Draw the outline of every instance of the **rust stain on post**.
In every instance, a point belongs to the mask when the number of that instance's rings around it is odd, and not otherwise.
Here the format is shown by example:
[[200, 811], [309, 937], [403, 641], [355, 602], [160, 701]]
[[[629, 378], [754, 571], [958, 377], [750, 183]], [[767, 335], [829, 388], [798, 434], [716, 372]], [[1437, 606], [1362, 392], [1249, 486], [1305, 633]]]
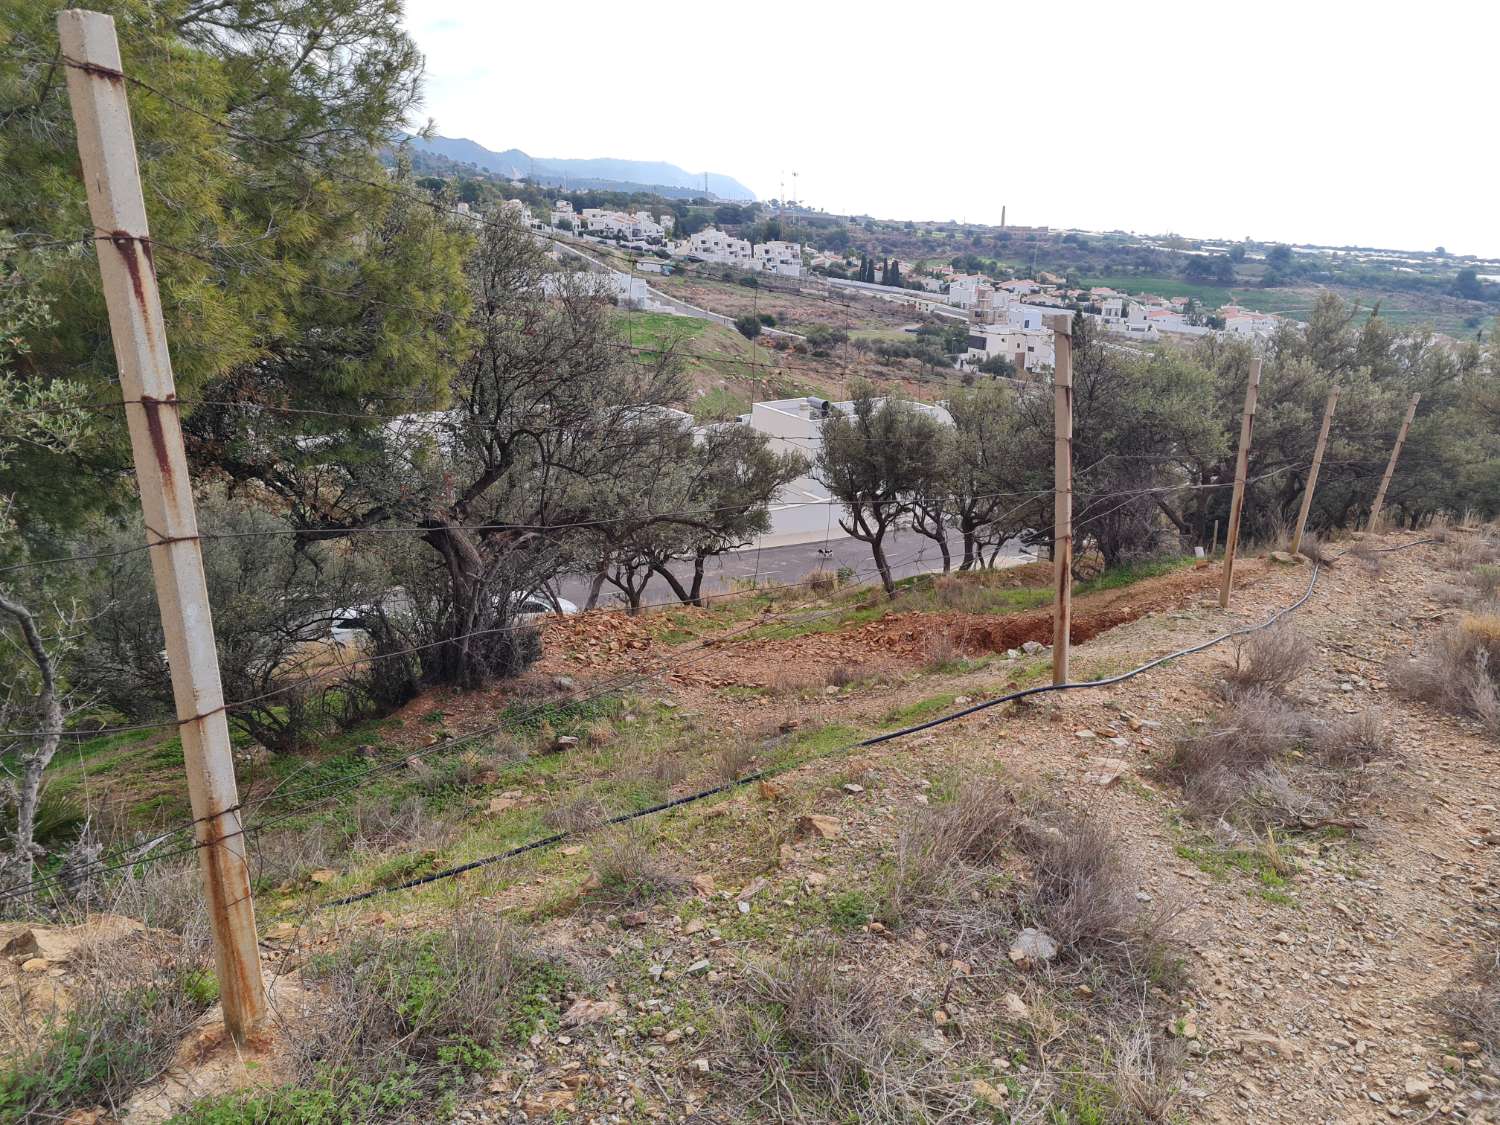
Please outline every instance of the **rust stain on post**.
[[[132, 288], [138, 306], [144, 317], [147, 312], [148, 304], [145, 280], [140, 263], [137, 257], [137, 247], [147, 241], [124, 231], [116, 230], [111, 233], [109, 240], [119, 254], [131, 278]], [[154, 278], [154, 264], [148, 256], [148, 264], [151, 266]]]
[[173, 472], [170, 451], [161, 416], [161, 407], [177, 405], [175, 395], [166, 399], [157, 399], [142, 393], [140, 404], [144, 412], [153, 454], [162, 473], [164, 486], [172, 480]]

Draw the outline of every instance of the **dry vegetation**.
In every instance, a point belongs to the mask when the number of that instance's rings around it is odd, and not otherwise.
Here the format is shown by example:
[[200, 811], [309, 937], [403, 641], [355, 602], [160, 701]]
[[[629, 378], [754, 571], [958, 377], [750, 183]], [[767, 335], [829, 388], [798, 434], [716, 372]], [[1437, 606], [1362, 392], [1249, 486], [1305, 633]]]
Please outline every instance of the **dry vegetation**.
[[1198, 818], [1247, 831], [1259, 837], [1271, 829], [1312, 828], [1342, 820], [1344, 810], [1369, 791], [1375, 766], [1391, 752], [1381, 715], [1372, 709], [1341, 718], [1323, 719], [1289, 692], [1316, 656], [1314, 645], [1290, 620], [1284, 619], [1271, 628], [1242, 639], [1235, 647], [1233, 663], [1218, 686], [1224, 704], [1204, 722], [1185, 725], [1160, 767], [1160, 775], [1182, 786], [1185, 805]]
[[1448, 535], [1445, 563], [1454, 578], [1437, 583], [1431, 593], [1440, 601], [1467, 609], [1459, 620], [1446, 623], [1435, 638], [1410, 659], [1393, 661], [1388, 671], [1393, 686], [1404, 696], [1477, 721], [1488, 732], [1500, 735], [1500, 598], [1500, 545], [1483, 533], [1456, 537]]

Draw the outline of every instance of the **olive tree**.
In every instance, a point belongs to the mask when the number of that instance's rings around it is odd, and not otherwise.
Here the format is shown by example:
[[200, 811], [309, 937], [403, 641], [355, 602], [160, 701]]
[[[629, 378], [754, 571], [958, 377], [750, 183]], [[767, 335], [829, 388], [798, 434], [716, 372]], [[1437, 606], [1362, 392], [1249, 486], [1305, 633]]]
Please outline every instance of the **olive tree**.
[[930, 491], [941, 470], [942, 423], [906, 399], [894, 397], [877, 398], [871, 384], [857, 385], [850, 413], [831, 412], [821, 426], [822, 439], [815, 470], [818, 479], [845, 509], [839, 524], [847, 534], [868, 544], [887, 596], [895, 597], [895, 583], [885, 551], [885, 541], [890, 529], [911, 512], [915, 498]]

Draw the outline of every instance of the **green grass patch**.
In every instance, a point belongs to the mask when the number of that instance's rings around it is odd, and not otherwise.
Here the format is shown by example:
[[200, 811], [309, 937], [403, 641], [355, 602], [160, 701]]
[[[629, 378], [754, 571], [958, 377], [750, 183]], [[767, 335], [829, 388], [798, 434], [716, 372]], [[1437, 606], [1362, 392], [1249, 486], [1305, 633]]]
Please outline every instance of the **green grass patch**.
[[1296, 900], [1289, 890], [1290, 882], [1265, 853], [1258, 850], [1238, 848], [1219, 848], [1215, 846], [1183, 843], [1174, 848], [1178, 856], [1191, 862], [1201, 870], [1219, 880], [1224, 881], [1237, 874], [1249, 877], [1253, 882], [1252, 892], [1266, 901], [1280, 905], [1294, 905]]
[[902, 726], [936, 716], [952, 708], [958, 693], [949, 692], [935, 695], [888, 711], [882, 721], [884, 726]]

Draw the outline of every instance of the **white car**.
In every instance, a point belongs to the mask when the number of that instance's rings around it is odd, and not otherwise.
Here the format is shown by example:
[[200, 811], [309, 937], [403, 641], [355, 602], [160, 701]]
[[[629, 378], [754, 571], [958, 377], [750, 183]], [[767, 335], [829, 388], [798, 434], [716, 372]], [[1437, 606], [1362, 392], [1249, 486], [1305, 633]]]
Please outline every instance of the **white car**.
[[564, 615], [578, 614], [579, 610], [576, 604], [560, 596], [556, 598], [556, 608], [544, 594], [533, 594], [519, 600], [515, 607], [517, 615], [523, 620], [530, 621], [555, 612]]

